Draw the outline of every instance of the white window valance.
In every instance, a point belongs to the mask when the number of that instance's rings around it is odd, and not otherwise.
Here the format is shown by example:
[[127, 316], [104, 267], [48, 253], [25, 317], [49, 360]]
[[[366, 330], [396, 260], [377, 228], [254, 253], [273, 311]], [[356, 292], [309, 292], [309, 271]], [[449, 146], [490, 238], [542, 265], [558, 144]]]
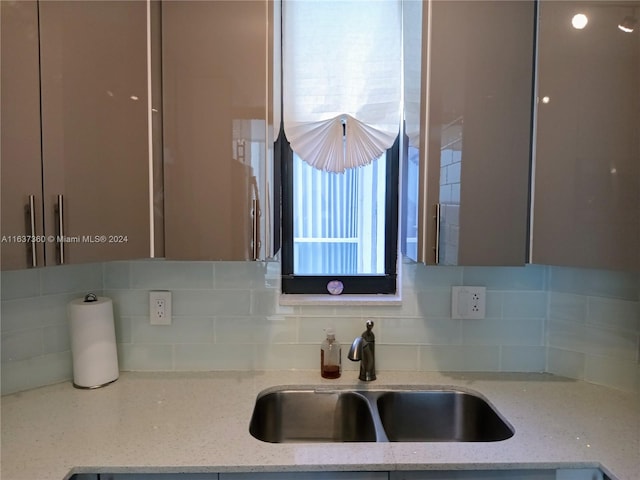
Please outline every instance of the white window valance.
[[400, 0], [345, 0], [337, 2], [322, 0], [289, 0], [283, 2], [283, 119], [285, 132], [293, 150], [306, 162], [318, 169], [337, 172], [371, 163], [391, 147], [398, 134], [401, 118], [402, 66], [402, 13]]

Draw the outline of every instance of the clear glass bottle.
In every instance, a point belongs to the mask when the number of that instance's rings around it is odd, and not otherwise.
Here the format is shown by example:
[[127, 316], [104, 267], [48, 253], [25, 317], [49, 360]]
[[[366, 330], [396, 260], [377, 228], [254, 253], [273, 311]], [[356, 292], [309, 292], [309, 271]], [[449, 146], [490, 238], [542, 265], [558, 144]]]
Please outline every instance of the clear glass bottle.
[[341, 377], [341, 345], [335, 338], [335, 330], [332, 328], [326, 328], [326, 338], [321, 345], [321, 377], [329, 379], [335, 379]]

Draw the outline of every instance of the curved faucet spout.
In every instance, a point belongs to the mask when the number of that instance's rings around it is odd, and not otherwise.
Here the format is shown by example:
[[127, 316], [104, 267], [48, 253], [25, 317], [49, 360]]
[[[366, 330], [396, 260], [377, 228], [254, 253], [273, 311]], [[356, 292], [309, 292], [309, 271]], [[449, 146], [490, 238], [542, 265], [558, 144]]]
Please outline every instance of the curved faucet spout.
[[349, 350], [348, 355], [348, 359], [354, 361], [358, 361], [362, 360], [364, 348], [369, 344], [362, 336], [355, 338]]

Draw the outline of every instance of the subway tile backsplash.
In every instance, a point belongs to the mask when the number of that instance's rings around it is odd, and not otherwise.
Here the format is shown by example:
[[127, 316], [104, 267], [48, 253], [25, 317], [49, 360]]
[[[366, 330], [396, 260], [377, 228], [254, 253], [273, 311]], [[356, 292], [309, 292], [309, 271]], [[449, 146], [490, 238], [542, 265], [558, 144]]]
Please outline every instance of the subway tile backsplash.
[[547, 371], [553, 373], [625, 390], [640, 391], [640, 284], [638, 274], [570, 268], [548, 267], [549, 301], [546, 330], [547, 358]]
[[0, 279], [0, 288], [2, 295], [0, 310], [1, 361], [2, 393], [14, 392], [70, 379], [72, 375], [72, 366], [66, 306], [70, 300], [82, 296], [90, 290], [101, 295], [103, 284], [103, 267], [100, 263], [75, 266], [64, 266], [20, 271], [2, 272]]
[[[343, 346], [343, 369], [355, 375], [358, 364], [346, 360], [346, 350], [351, 341], [363, 331], [366, 318], [375, 320], [378, 370], [495, 371], [549, 372], [629, 391], [640, 392], [640, 274], [533, 265], [522, 267], [429, 267], [408, 263], [403, 265], [402, 306], [282, 306], [278, 305], [279, 264], [272, 262], [176, 262], [157, 259], [1, 272], [2, 394], [10, 393], [73, 378], [65, 305], [71, 300], [91, 291], [113, 298], [120, 368], [124, 370], [165, 371], [293, 369], [316, 369], [319, 363], [319, 346], [327, 326], [333, 325]], [[485, 320], [455, 320], [451, 318], [451, 287], [455, 285], [479, 285], [487, 287], [487, 314]], [[148, 292], [156, 288], [173, 291], [173, 323], [169, 326], [150, 326]]]

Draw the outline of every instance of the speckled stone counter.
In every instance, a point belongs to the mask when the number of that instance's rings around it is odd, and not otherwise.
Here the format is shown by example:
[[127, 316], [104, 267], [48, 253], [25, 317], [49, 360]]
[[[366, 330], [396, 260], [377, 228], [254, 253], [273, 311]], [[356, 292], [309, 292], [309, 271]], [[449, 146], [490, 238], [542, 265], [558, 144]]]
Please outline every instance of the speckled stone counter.
[[[90, 391], [74, 389], [69, 382], [2, 397], [1, 480], [63, 480], [75, 473], [307, 471], [332, 470], [380, 470], [473, 469], [599, 467], [613, 478], [620, 480], [640, 480], [640, 398], [636, 395], [546, 374], [451, 374], [422, 372], [380, 372], [376, 381], [368, 384], [358, 381], [353, 372], [346, 372], [339, 380], [323, 380], [316, 371], [285, 371], [277, 372], [129, 373], [122, 373], [118, 381], [104, 388]], [[302, 386], [330, 384], [351, 385], [358, 388], [378, 388], [390, 386], [456, 386], [474, 390], [484, 395], [515, 428], [515, 435], [507, 441], [482, 443], [316, 443], [272, 444], [259, 441], [249, 434], [248, 426], [256, 396], [263, 389], [280, 385]]]

